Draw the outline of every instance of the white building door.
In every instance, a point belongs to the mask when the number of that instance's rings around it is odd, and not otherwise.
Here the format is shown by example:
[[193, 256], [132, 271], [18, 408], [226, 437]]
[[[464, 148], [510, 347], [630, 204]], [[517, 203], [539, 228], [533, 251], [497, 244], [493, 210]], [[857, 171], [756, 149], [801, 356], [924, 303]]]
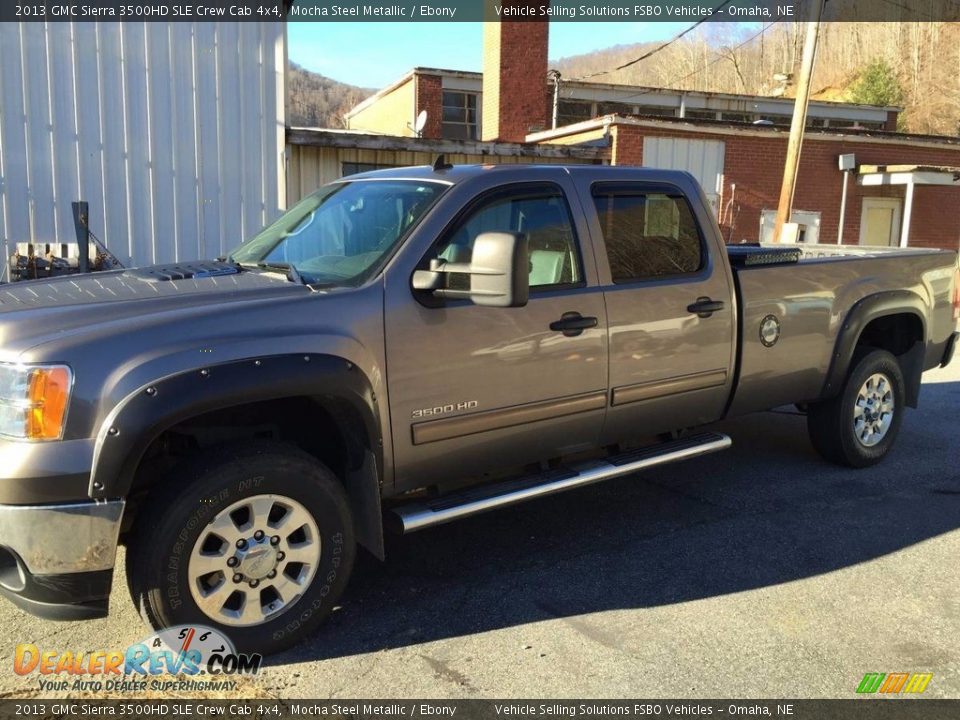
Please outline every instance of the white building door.
[[875, 246], [899, 246], [901, 220], [901, 200], [894, 198], [863, 198], [860, 228], [860, 244]]
[[673, 138], [644, 137], [643, 163], [645, 167], [688, 171], [693, 175], [703, 188], [716, 216], [718, 211], [722, 178], [724, 170], [725, 143], [721, 141]]

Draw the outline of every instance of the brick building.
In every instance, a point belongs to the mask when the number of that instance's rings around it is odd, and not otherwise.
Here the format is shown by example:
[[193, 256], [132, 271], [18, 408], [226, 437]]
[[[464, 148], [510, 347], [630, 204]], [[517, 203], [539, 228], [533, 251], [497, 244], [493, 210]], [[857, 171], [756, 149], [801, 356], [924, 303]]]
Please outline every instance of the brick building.
[[[885, 133], [855, 134], [849, 132], [809, 131], [805, 136], [794, 200], [794, 219], [806, 230], [808, 241], [837, 242], [844, 174], [838, 168], [838, 157], [853, 154], [857, 166], [849, 183], [843, 232], [844, 243], [901, 245], [909, 184], [914, 182], [910, 245], [960, 249], [960, 139]], [[678, 122], [610, 116], [528, 136], [538, 143], [609, 144], [612, 164], [668, 166], [688, 170], [698, 177], [713, 205], [727, 242], [769, 240], [781, 186], [788, 132], [770, 127], [736, 127], [722, 123]]]
[[[402, 164], [423, 164], [442, 151], [454, 162], [581, 162], [655, 166], [689, 171], [701, 182], [729, 242], [769, 240], [779, 196], [793, 100], [782, 98], [694, 92], [581, 82], [563, 82], [555, 129], [553, 125], [553, 88], [547, 78], [547, 22], [493, 22], [485, 24], [483, 73], [417, 68], [350, 111], [347, 131], [295, 129], [290, 134], [294, 180], [288, 183], [293, 199], [310, 190], [314, 179], [328, 182], [334, 175]], [[842, 241], [849, 243], [928, 246], [959, 249], [960, 237], [960, 138], [905, 135], [895, 132], [899, 108], [811, 102], [791, 220], [800, 226], [799, 241], [833, 243], [838, 239], [844, 181], [837, 159], [852, 154], [856, 166], [849, 172]]]

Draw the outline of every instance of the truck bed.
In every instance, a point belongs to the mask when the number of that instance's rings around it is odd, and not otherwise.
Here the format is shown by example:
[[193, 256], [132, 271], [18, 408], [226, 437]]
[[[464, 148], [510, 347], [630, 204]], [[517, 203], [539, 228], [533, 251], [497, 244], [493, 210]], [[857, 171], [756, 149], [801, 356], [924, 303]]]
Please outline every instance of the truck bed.
[[[738, 368], [739, 381], [728, 413], [737, 415], [806, 399], [812, 400], [820, 397], [838, 334], [849, 311], [859, 300], [874, 293], [909, 291], [919, 296], [927, 308], [928, 336], [935, 343], [946, 342], [953, 330], [950, 290], [956, 262], [953, 252], [918, 248], [866, 248], [830, 245], [797, 245], [793, 246], [739, 245], [727, 247], [735, 280], [736, 300], [742, 311]], [[771, 315], [780, 324], [780, 337], [772, 347], [765, 346], [760, 336], [760, 326]]]

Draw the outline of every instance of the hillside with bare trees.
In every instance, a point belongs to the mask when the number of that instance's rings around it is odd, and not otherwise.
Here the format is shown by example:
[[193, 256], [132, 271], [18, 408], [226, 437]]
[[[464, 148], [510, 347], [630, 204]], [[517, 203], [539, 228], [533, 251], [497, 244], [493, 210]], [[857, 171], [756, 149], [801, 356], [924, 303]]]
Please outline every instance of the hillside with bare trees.
[[[898, 105], [905, 107], [900, 129], [914, 133], [957, 135], [960, 123], [960, 22], [824, 22], [813, 85], [816, 99]], [[584, 55], [565, 58], [550, 63], [567, 79], [587, 79], [591, 81], [721, 92], [790, 96], [804, 38], [802, 23], [771, 23], [759, 29], [745, 31], [730, 23], [707, 23], [647, 59], [620, 70], [614, 69], [660, 46], [661, 42], [618, 46]]]
[[288, 121], [289, 126], [340, 128], [344, 127], [343, 116], [347, 111], [366, 98], [372, 95], [374, 91], [343, 83], [305, 69], [291, 61], [287, 75], [288, 105]]

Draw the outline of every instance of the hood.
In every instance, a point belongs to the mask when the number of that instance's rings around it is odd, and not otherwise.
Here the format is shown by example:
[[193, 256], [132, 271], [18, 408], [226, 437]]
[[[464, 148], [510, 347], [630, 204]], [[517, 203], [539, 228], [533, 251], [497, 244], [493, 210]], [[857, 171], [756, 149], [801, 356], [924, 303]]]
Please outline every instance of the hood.
[[241, 270], [226, 263], [207, 262], [164, 266], [160, 265], [134, 269], [57, 277], [43, 280], [23, 281], [0, 286], [0, 349], [6, 357], [51, 339], [87, 329], [103, 331], [108, 326], [118, 331], [135, 331], [149, 327], [151, 317], [181, 312], [187, 317], [199, 309], [214, 311], [230, 305], [279, 297], [307, 296], [311, 290], [305, 286], [291, 282], [279, 273]]

